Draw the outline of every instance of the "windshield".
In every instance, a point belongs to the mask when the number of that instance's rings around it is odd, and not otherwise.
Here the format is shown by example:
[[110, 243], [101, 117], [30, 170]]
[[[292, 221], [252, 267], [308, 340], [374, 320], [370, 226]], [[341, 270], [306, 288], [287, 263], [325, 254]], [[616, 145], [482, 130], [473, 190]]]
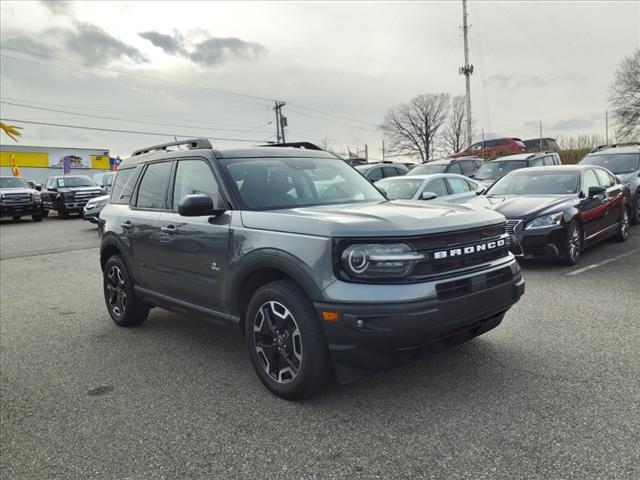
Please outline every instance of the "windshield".
[[410, 171], [407, 175], [420, 175], [440, 173], [444, 173], [448, 165], [449, 164], [429, 164], [425, 165], [421, 165], [416, 167]]
[[355, 170], [343, 161], [332, 159], [312, 158], [275, 158], [258, 160], [250, 159], [225, 159], [221, 160], [232, 179], [237, 191], [245, 206], [252, 210], [263, 210], [372, 201], [385, 201], [384, 197], [377, 189]]
[[376, 186], [382, 189], [385, 193], [388, 199], [394, 200], [399, 199], [412, 199], [424, 181], [423, 179], [413, 179], [405, 177], [399, 178], [392, 178], [381, 180], [376, 182]]
[[636, 170], [640, 169], [640, 154], [630, 153], [628, 154], [606, 154], [590, 155], [584, 158], [580, 163], [582, 165], [595, 165], [607, 168], [608, 169], [615, 174], [623, 174], [630, 173]]
[[74, 187], [93, 187], [97, 186], [95, 182], [88, 177], [87, 177], [83, 176], [58, 178], [57, 182], [59, 188]]
[[575, 194], [578, 189], [578, 174], [571, 172], [554, 172], [544, 171], [542, 172], [521, 173], [519, 172], [504, 176], [488, 189], [486, 195], [520, 195], [553, 194], [559, 195], [566, 194]]
[[28, 188], [28, 185], [24, 179], [20, 177], [5, 177], [0, 179], [0, 188]]
[[526, 167], [528, 165], [526, 161], [499, 161], [495, 162], [490, 162], [483, 164], [477, 172], [474, 178], [477, 180], [494, 180], [502, 176], [511, 171]]

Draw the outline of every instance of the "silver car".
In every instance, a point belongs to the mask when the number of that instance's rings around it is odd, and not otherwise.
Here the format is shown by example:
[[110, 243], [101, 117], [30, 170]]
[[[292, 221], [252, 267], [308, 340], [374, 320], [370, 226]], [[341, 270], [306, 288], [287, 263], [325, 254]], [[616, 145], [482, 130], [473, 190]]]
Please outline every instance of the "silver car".
[[379, 189], [391, 200], [430, 200], [436, 198], [440, 201], [455, 203], [463, 203], [476, 196], [476, 191], [482, 191], [483, 187], [473, 180], [458, 174], [433, 174], [429, 175], [411, 175], [388, 178], [375, 182], [375, 186]]

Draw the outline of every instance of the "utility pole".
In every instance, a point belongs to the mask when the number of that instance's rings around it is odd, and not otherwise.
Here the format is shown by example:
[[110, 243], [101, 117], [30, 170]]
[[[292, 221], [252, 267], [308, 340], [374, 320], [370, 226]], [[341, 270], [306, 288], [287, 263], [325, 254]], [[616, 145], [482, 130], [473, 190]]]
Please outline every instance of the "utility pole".
[[365, 158], [368, 163], [369, 156], [368, 158], [368, 146], [369, 145], [365, 144]]
[[605, 144], [609, 145], [608, 134], [608, 109], [605, 114], [606, 136]]
[[385, 144], [383, 139], [382, 141], [382, 160], [384, 163], [385, 159]]
[[287, 142], [286, 141], [284, 128], [288, 126], [287, 118], [282, 116], [282, 107], [286, 105], [286, 102], [279, 101], [275, 101], [274, 109], [276, 116], [276, 120], [277, 142], [278, 144]]
[[543, 145], [542, 128], [542, 123], [540, 119], [539, 124], [539, 135], [540, 139], [539, 144], [540, 151], [544, 150], [543, 149]]
[[467, 146], [472, 145], [472, 129], [471, 104], [470, 81], [470, 77], [473, 73], [474, 69], [473, 65], [469, 65], [468, 31], [470, 27], [467, 22], [467, 0], [462, 0], [463, 8], [463, 22], [464, 52], [465, 65], [459, 69], [459, 74], [465, 75], [466, 93], [466, 114]]

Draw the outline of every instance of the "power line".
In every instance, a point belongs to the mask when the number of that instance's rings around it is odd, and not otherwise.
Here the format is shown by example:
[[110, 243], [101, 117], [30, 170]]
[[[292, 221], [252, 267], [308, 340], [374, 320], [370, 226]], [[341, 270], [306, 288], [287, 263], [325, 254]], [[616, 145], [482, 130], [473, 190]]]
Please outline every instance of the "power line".
[[[134, 134], [145, 135], [149, 135], [171, 137], [196, 138], [201, 137], [201, 135], [170, 133], [149, 132], [128, 130], [91, 127], [77, 125], [61, 124], [45, 122], [40, 122], [28, 120], [5, 118], [4, 121], [30, 124], [48, 126], [67, 128], [87, 130]], [[265, 141], [261, 140], [254, 140], [233, 138], [213, 137], [205, 137], [212, 140], [231, 141], [254, 143], [261, 143]]]
[[[158, 122], [143, 121], [107, 116], [103, 116], [80, 112], [76, 112], [28, 105], [0, 100], [0, 104], [10, 105], [19, 107], [66, 114], [85, 117], [107, 120], [120, 121], [153, 125], [173, 127], [177, 125]], [[263, 127], [262, 126], [244, 130], [221, 128], [212, 128], [208, 126], [180, 125], [181, 127], [211, 130], [235, 132], [240, 133], [248, 133]]]
[[[12, 47], [2, 46], [1, 49], [61, 62], [76, 66], [86, 70], [91, 69], [98, 70], [110, 73], [116, 73], [134, 78], [140, 78], [158, 82], [199, 89], [226, 95], [264, 101], [273, 102], [274, 100], [266, 97], [235, 92], [183, 82], [136, 73], [110, 68], [89, 65], [50, 55], [18, 49]], [[288, 102], [291, 105], [306, 110], [327, 116], [341, 119], [360, 124], [378, 128], [376, 124], [333, 113], [327, 112], [309, 107], [300, 104]], [[59, 66], [44, 62], [39, 62], [5, 54], [0, 54], [0, 56], [23, 62], [45, 65], [60, 68]], [[268, 105], [260, 103], [259, 105]]]

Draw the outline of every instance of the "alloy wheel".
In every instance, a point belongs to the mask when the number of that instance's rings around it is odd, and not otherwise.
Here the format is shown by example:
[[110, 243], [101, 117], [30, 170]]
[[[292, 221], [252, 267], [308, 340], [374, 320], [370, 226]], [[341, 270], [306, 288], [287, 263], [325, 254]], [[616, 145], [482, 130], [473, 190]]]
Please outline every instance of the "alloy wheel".
[[629, 234], [630, 225], [630, 221], [628, 213], [626, 207], [623, 211], [623, 215], [621, 223], [620, 232], [620, 234], [623, 239], [627, 239]]
[[109, 268], [106, 287], [107, 291], [107, 299], [110, 308], [114, 315], [120, 317], [124, 315], [127, 301], [127, 296], [125, 288], [125, 282], [123, 274], [121, 270], [118, 266], [114, 265]]
[[289, 383], [297, 377], [303, 360], [302, 343], [300, 331], [293, 315], [283, 304], [275, 301], [270, 301], [263, 304], [258, 310], [254, 319], [254, 329], [253, 334], [255, 350], [260, 364], [267, 374], [276, 382], [284, 384]]
[[639, 192], [636, 196], [635, 214], [636, 216], [637, 222], [640, 223], [640, 194]]
[[575, 224], [572, 224], [568, 237], [568, 252], [569, 256], [573, 262], [576, 262], [580, 254], [581, 249], [581, 245], [580, 230]]

